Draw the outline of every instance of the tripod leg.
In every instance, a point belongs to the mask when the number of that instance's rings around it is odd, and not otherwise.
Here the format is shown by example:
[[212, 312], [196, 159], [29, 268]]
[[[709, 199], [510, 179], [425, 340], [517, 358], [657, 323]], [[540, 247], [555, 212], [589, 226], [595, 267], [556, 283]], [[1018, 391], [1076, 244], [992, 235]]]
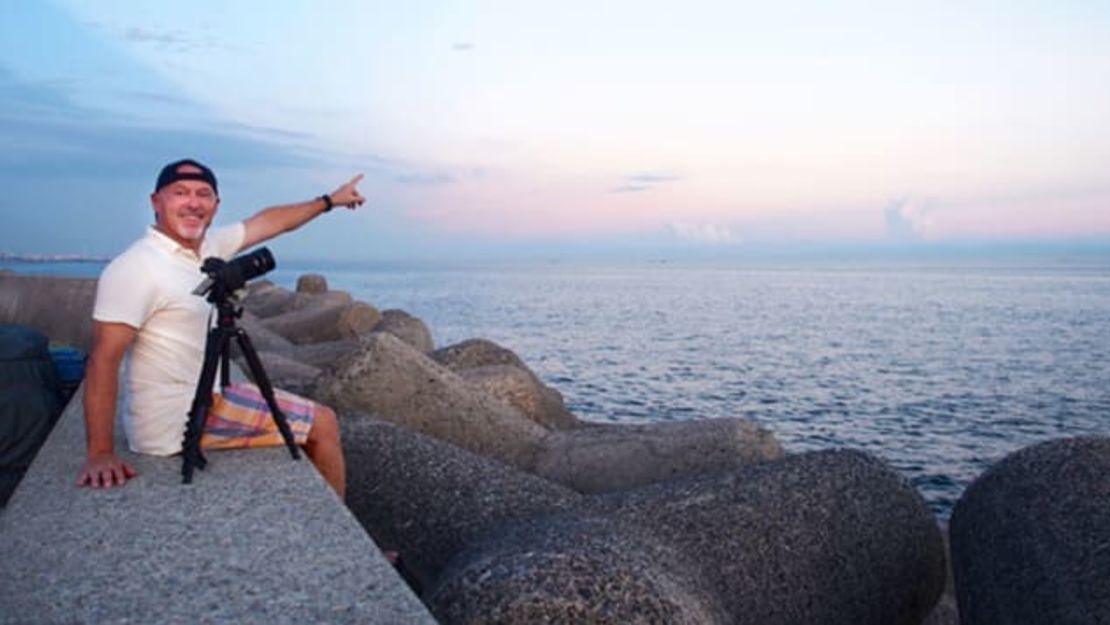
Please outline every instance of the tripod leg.
[[230, 344], [230, 337], [226, 338], [225, 343], [221, 352], [220, 369], [221, 391], [230, 385], [230, 351], [228, 348]]
[[293, 458], [298, 459], [300, 455], [292, 433], [285, 416], [280, 409], [277, 403], [272, 386], [255, 351], [248, 335], [238, 327], [235, 331], [235, 335], [254, 379], [269, 407], [275, 423]]
[[204, 361], [192, 404], [189, 412], [182, 449], [183, 462], [182, 467], [183, 483], [191, 483], [194, 469], [198, 468], [202, 469], [208, 464], [200, 449], [200, 441], [206, 419], [212, 403], [212, 389], [215, 381], [220, 352], [225, 349], [230, 338], [223, 328], [217, 327], [211, 329], [207, 335]]

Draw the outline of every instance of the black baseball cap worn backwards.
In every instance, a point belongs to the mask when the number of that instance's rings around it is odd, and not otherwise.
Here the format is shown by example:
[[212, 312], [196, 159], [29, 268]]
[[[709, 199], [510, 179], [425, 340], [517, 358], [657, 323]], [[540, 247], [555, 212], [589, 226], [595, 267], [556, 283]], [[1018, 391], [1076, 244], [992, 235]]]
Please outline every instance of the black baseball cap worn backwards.
[[[218, 190], [216, 177], [210, 168], [192, 159], [183, 159], [166, 165], [161, 171], [156, 182], [155, 193], [170, 184], [182, 180], [194, 180], [208, 183], [218, 196]], [[201, 171], [178, 171], [182, 166], [190, 166]]]

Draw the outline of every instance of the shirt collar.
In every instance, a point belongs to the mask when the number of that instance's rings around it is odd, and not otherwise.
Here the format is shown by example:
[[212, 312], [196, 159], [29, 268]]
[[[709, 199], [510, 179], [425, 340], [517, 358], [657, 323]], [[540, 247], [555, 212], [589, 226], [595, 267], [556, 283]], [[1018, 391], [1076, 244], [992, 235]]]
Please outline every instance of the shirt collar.
[[191, 260], [198, 262], [200, 261], [200, 254], [182, 245], [159, 230], [154, 225], [148, 226], [147, 239], [157, 247], [171, 254], [183, 256]]

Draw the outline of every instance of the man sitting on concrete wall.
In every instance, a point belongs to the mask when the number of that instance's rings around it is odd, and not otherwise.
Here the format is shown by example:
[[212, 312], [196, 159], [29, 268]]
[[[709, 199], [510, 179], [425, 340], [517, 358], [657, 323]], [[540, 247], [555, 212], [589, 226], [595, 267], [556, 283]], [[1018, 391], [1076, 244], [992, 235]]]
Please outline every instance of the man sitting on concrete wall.
[[[159, 174], [151, 200], [156, 220], [145, 236], [105, 267], [98, 284], [94, 311], [93, 344], [87, 367], [84, 400], [88, 455], [77, 485], [103, 489], [123, 484], [138, 473], [115, 454], [113, 439], [119, 372], [125, 356], [130, 351], [127, 385], [131, 404], [122, 419], [129, 446], [134, 452], [168, 456], [181, 452], [189, 411], [204, 358], [210, 306], [204, 298], [191, 293], [205, 277], [201, 269], [204, 257], [230, 258], [238, 252], [302, 225], [337, 205], [353, 209], [365, 202], [357, 187], [361, 174], [331, 193], [309, 201], [267, 208], [240, 223], [208, 231], [219, 205], [217, 181], [210, 168], [188, 159], [169, 164]], [[215, 394], [201, 441], [201, 448], [231, 448], [285, 444], [256, 386], [237, 383]], [[341, 499], [345, 496], [345, 471], [336, 415], [330, 408], [282, 391], [275, 391], [296, 440]]]

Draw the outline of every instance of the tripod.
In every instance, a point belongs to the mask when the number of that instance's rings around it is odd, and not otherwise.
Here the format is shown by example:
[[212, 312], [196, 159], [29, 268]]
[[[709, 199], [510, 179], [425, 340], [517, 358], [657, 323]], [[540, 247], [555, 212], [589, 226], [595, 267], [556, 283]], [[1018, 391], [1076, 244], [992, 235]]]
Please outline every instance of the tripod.
[[206, 419], [212, 404], [212, 391], [218, 364], [221, 376], [221, 391], [230, 384], [229, 359], [230, 339], [235, 338], [247, 362], [251, 375], [265, 399], [280, 433], [293, 458], [298, 460], [300, 455], [287, 421], [277, 404], [272, 387], [248, 335], [235, 321], [243, 312], [230, 301], [230, 292], [223, 280], [217, 279], [211, 285], [207, 298], [217, 308], [217, 324], [208, 331], [204, 360], [193, 402], [189, 412], [183, 445], [183, 483], [191, 484], [194, 468], [204, 469], [207, 461], [200, 449], [200, 441]]

